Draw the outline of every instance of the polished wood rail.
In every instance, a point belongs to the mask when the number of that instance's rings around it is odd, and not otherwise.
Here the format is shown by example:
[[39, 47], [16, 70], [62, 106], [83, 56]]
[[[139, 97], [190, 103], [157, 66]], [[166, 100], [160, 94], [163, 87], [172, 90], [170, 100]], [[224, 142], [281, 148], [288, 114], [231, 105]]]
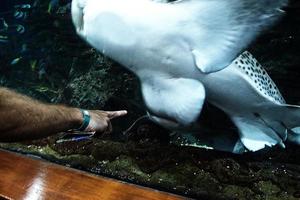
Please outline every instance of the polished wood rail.
[[125, 183], [112, 179], [94, 175], [48, 162], [27, 157], [14, 153], [0, 150], [0, 199], [33, 200], [41, 199], [62, 200], [66, 199], [87, 200], [162, 200], [181, 200], [185, 198], [178, 196], [131, 184]]

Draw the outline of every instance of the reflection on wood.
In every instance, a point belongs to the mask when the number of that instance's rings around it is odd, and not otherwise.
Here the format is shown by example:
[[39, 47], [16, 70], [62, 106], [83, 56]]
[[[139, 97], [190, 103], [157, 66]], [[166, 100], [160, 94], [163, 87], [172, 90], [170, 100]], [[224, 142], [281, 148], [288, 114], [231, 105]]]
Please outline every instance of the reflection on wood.
[[95, 199], [108, 200], [178, 200], [185, 198], [170, 194], [153, 190], [146, 188], [125, 183], [110, 179], [92, 175], [76, 170], [70, 169], [65, 167], [50, 163], [25, 157], [17, 154], [0, 150], [0, 199], [22, 199], [26, 200], [47, 199], [56, 199], [60, 200], [65, 199], [86, 199], [91, 200]]

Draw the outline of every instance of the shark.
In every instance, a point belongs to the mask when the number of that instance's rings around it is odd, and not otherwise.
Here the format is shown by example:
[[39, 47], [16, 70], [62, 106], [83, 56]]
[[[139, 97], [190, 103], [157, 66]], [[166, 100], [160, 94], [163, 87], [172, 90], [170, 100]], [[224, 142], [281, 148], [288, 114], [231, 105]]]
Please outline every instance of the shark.
[[237, 153], [251, 152], [278, 145], [285, 147], [286, 140], [300, 145], [300, 107], [296, 105], [290, 105], [286, 103], [276, 85], [261, 65], [246, 48], [262, 32], [270, 27], [278, 21], [284, 12], [282, 8], [288, 4], [288, 0], [182, 0], [167, 2], [144, 0], [73, 0], [71, 12], [74, 25], [79, 36], [97, 50], [119, 63], [134, 73], [140, 81], [143, 97], [150, 119], [168, 129], [187, 133], [191, 127], [195, 127], [202, 110], [205, 101], [207, 101], [225, 112], [238, 129], [238, 140], [230, 144], [224, 143], [227, 135], [222, 135], [211, 139], [210, 148]]

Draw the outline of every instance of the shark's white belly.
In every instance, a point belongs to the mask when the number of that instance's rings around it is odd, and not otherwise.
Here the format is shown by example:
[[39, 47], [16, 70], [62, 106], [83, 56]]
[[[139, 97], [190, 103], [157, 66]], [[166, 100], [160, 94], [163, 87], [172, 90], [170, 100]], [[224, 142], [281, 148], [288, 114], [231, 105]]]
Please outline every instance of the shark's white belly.
[[[166, 22], [157, 23], [154, 19], [144, 19], [149, 22], [140, 23], [136, 22], [128, 26], [126, 19], [123, 19], [121, 15], [113, 15], [109, 13], [103, 12], [93, 17], [86, 15], [85, 18], [86, 18], [85, 23], [86, 25], [81, 33], [84, 38], [101, 52], [118, 62], [142, 78], [148, 74], [153, 73], [157, 75], [163, 75], [173, 77], [188, 77], [192, 76], [194, 78], [198, 77], [202, 74], [195, 64], [195, 61], [191, 52], [193, 50], [192, 41], [190, 41], [187, 31], [183, 31], [178, 28], [177, 23], [172, 24], [172, 20], [165, 19]], [[165, 26], [170, 26], [170, 28], [165, 31]], [[158, 24], [156, 26], [152, 25], [156, 23]]]

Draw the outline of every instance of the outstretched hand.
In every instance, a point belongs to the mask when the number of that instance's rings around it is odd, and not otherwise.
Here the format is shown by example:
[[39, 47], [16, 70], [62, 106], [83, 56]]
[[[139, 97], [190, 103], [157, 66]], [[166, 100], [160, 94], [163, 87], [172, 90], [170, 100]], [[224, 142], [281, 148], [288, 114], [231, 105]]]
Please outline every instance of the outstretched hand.
[[90, 116], [91, 117], [90, 122], [88, 126], [85, 131], [89, 131], [91, 132], [95, 131], [97, 133], [111, 133], [112, 131], [112, 129], [111, 120], [115, 118], [123, 116], [127, 114], [127, 112], [126, 110], [114, 111], [109, 111], [93, 110], [89, 110]]

